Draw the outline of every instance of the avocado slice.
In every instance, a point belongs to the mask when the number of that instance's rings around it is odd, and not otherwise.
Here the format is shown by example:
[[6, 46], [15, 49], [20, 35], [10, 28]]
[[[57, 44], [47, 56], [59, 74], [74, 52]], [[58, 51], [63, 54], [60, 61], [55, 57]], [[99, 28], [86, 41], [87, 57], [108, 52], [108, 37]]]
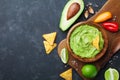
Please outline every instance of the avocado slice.
[[69, 0], [66, 4], [62, 12], [59, 26], [62, 31], [66, 31], [77, 19], [83, 11], [84, 9], [84, 4], [83, 0]]

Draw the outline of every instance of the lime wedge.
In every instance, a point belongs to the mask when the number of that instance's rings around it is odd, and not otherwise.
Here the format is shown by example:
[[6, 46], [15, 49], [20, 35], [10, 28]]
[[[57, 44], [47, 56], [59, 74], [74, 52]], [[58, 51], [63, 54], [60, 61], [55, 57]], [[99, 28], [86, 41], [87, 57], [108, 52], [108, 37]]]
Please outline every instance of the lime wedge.
[[68, 50], [65, 48], [64, 48], [61, 50], [60, 57], [62, 61], [62, 62], [66, 64], [68, 61]]
[[119, 80], [119, 73], [116, 69], [112, 68], [110, 68], [106, 70], [104, 75], [105, 79], [106, 80]]

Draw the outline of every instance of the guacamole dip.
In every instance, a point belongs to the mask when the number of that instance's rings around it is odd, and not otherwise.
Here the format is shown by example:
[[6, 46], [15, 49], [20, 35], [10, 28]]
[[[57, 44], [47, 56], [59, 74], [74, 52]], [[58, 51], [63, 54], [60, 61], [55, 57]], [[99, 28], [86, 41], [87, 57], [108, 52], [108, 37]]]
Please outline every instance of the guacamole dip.
[[[96, 28], [92, 26], [88, 25], [81, 25], [75, 29], [71, 34], [70, 39], [70, 46], [72, 50], [74, 53], [75, 54], [83, 58], [91, 58], [96, 56], [101, 50], [103, 48], [104, 42], [102, 35], [102, 33]], [[98, 35], [99, 37], [99, 43], [98, 44], [99, 48], [98, 50], [95, 46], [94, 47], [92, 43], [93, 41]]]

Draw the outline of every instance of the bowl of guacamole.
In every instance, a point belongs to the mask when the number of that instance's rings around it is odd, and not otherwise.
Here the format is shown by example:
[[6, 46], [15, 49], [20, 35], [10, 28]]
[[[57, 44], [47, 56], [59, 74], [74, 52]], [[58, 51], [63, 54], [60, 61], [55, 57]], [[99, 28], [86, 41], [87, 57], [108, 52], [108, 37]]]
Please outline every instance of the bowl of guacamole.
[[107, 47], [108, 41], [107, 36], [104, 30], [103, 28], [102, 30], [102, 27], [94, 23], [79, 23], [77, 24], [71, 28], [71, 29], [68, 33], [67, 38], [67, 42], [68, 50], [69, 50], [71, 55], [79, 60], [83, 61], [84, 62], [93, 62], [101, 58], [105, 53], [108, 46]]

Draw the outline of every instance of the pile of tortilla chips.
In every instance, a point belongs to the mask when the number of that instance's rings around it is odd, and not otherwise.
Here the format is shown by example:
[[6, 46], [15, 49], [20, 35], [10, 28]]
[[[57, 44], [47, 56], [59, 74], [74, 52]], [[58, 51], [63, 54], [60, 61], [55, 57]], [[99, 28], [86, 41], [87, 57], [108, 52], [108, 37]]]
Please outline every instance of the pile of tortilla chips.
[[42, 38], [43, 37], [45, 40], [43, 42], [45, 49], [46, 53], [49, 54], [50, 54], [50, 53], [57, 45], [58, 44], [54, 43], [56, 36], [57, 33], [55, 32], [51, 32], [53, 33], [43, 34]]

